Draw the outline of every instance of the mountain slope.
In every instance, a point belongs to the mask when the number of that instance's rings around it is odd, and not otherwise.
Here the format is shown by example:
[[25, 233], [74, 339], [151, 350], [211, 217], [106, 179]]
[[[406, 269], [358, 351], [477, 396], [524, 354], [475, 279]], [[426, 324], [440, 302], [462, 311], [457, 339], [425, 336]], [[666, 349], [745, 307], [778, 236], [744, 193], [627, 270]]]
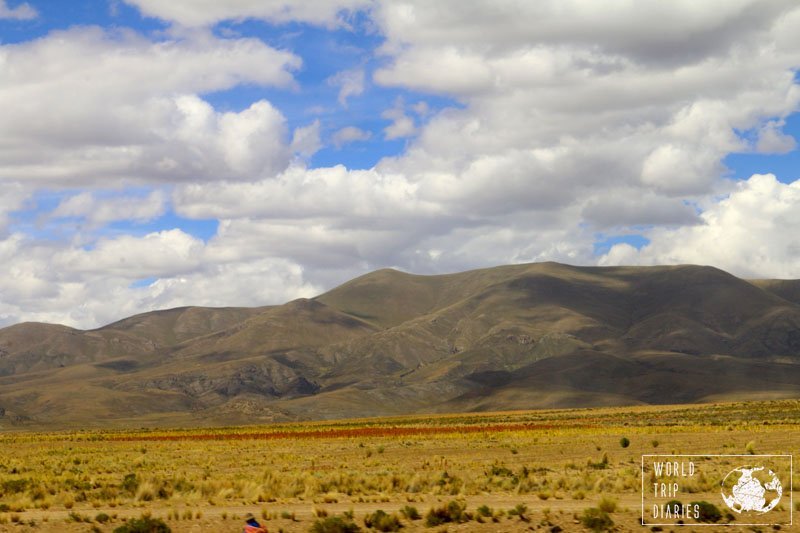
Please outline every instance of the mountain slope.
[[93, 424], [212, 423], [531, 407], [706, 401], [721, 398], [800, 396], [800, 282], [772, 280], [745, 281], [715, 268], [688, 265], [649, 267], [575, 267], [552, 262], [498, 267], [438, 276], [419, 276], [386, 269], [357, 278], [313, 299], [260, 308], [185, 308], [141, 314], [89, 332], [48, 324], [21, 324], [0, 330], [0, 407], [10, 414], [0, 420], [0, 427], [14, 420], [32, 423]]

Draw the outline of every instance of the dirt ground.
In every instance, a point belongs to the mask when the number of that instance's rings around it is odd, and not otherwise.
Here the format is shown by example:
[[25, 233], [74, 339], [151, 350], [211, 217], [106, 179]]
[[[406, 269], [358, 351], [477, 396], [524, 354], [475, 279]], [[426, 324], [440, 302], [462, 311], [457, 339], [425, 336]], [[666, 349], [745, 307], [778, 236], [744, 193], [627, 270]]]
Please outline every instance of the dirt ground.
[[[415, 502], [397, 501], [386, 502], [318, 504], [298, 502], [254, 506], [200, 507], [193, 510], [202, 512], [200, 518], [175, 520], [166, 518], [170, 509], [153, 507], [146, 510], [154, 517], [164, 519], [174, 533], [232, 533], [242, 531], [245, 514], [252, 513], [272, 533], [281, 531], [287, 533], [308, 532], [316, 519], [315, 513], [322, 509], [330, 515], [340, 515], [351, 510], [354, 514], [356, 523], [365, 531], [371, 531], [362, 525], [364, 516], [379, 509], [389, 513], [397, 512], [406, 505], [413, 505], [424, 515], [429, 508], [447, 503], [448, 498], [428, 497]], [[526, 520], [505, 516], [494, 522], [490, 519], [480, 523], [474, 520], [465, 523], [426, 527], [424, 519], [414, 521], [403, 519], [403, 532], [469, 532], [514, 533], [526, 531], [557, 532], [583, 532], [588, 531], [576, 518], [583, 510], [598, 503], [590, 500], [540, 500], [536, 497], [493, 494], [460, 498], [467, 503], [467, 511], [474, 511], [479, 505], [488, 505], [494, 509], [509, 510], [521, 503], [527, 505]], [[71, 533], [100, 531], [110, 532], [124, 523], [123, 518], [136, 518], [142, 515], [142, 509], [76, 509], [71, 511], [79, 515], [93, 517], [102, 512], [117, 517], [107, 524], [89, 523], [78, 523], [69, 520], [69, 513], [62, 511], [45, 512], [35, 511], [20, 513], [20, 523], [0, 525], [0, 532], [18, 533], [51, 532]], [[640, 498], [634, 495], [619, 499], [619, 510], [611, 514], [615, 524], [613, 531], [622, 532], [660, 531], [641, 524]], [[695, 525], [664, 527], [664, 531], [690, 532], [695, 531], [707, 532], [756, 531], [751, 528], [724, 525], [699, 527]], [[294, 513], [295, 520], [280, 518], [261, 519], [264, 509], [271, 514]], [[783, 531], [795, 531], [784, 526]], [[762, 531], [772, 531], [765, 526]]]

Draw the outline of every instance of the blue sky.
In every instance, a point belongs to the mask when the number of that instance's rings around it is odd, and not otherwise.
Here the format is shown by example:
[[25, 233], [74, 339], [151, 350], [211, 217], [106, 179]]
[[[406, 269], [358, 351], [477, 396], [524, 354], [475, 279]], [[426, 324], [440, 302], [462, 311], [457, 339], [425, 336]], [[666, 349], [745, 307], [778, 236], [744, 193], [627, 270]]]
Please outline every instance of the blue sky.
[[710, 2], [697, 10], [652, 1], [611, 3], [601, 14], [591, 1], [523, 3], [332, 0], [318, 3], [121, 0], [0, 0], [0, 105], [6, 112], [0, 127], [0, 279], [0, 324], [41, 319], [89, 328], [139, 311], [181, 305], [261, 305], [319, 293], [366, 271], [388, 266], [421, 273], [440, 273], [514, 262], [551, 260], [593, 265], [687, 263], [711, 264], [745, 277], [800, 277], [799, 136], [800, 11], [793, 2]]

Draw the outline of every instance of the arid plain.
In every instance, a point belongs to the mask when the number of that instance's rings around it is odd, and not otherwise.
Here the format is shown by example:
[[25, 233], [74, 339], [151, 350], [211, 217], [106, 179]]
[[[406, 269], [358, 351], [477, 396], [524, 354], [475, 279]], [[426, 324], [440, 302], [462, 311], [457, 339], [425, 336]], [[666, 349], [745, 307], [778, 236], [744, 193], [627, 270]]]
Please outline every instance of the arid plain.
[[[779, 401], [671, 406], [558, 410], [405, 417], [210, 429], [97, 431], [3, 434], [2, 439], [0, 529], [7, 531], [111, 531], [143, 515], [162, 520], [174, 531], [240, 531], [244, 516], [251, 512], [273, 531], [314, 531], [315, 524], [351, 523], [365, 530], [394, 530], [392, 524], [401, 525], [404, 531], [578, 531], [595, 530], [641, 531], [642, 474], [641, 457], [646, 454], [796, 454], [800, 421], [800, 401]], [[727, 530], [738, 518], [719, 504], [719, 480], [707, 479], [688, 488], [692, 501], [715, 501], [723, 517], [703, 524], [703, 531]], [[790, 480], [784, 479], [787, 488], [781, 508], [791, 512]], [[385, 512], [384, 522], [373, 521], [377, 510]]]

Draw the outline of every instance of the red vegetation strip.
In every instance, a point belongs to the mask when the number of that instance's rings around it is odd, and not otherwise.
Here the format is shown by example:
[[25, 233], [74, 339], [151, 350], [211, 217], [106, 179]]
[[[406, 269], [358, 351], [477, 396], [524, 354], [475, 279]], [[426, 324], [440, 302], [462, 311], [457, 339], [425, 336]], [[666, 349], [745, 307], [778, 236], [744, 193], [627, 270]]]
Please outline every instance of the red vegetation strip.
[[286, 439], [316, 439], [339, 438], [413, 436], [423, 435], [457, 433], [507, 432], [511, 431], [544, 430], [569, 427], [590, 427], [585, 425], [572, 425], [568, 426], [549, 424], [496, 424], [492, 425], [399, 427], [370, 427], [338, 429], [296, 431], [282, 431], [255, 433], [215, 433], [156, 435], [144, 435], [134, 436], [126, 435], [107, 437], [111, 441], [182, 441], [205, 440], [263, 440]]

